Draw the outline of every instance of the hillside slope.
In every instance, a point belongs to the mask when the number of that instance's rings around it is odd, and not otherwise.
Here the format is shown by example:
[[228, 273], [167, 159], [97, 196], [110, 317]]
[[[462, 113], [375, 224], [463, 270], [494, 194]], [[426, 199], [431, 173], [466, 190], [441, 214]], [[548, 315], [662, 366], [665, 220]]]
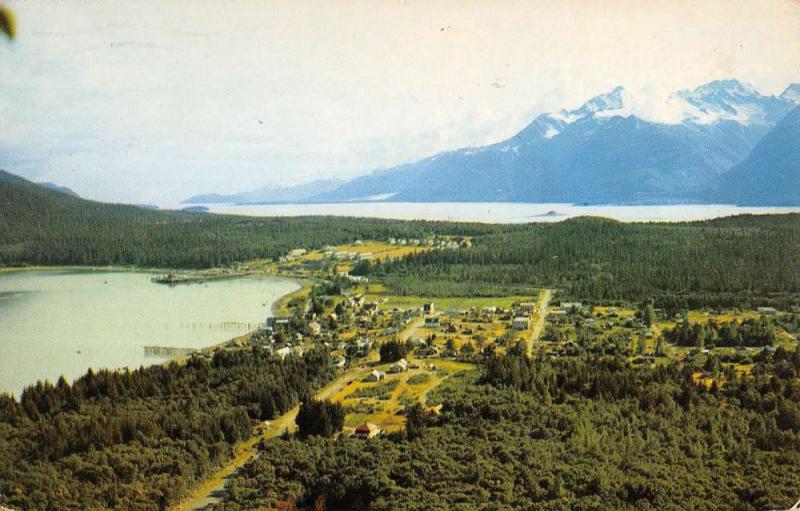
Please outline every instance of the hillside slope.
[[771, 131], [761, 140], [752, 152], [744, 161], [720, 178], [713, 198], [719, 201], [751, 206], [785, 206], [800, 205], [800, 106], [792, 111]]
[[294, 247], [317, 248], [327, 244], [341, 244], [359, 239], [416, 238], [439, 232], [474, 235], [489, 231], [492, 227], [475, 224], [449, 224], [442, 222], [414, 222], [374, 219], [327, 217], [256, 218], [181, 211], [154, 211], [134, 206], [110, 204], [89, 201], [42, 187], [12, 174], [0, 170], [0, 265], [29, 264], [128, 265], [174, 267], [204, 267], [228, 264], [258, 258], [276, 258]]

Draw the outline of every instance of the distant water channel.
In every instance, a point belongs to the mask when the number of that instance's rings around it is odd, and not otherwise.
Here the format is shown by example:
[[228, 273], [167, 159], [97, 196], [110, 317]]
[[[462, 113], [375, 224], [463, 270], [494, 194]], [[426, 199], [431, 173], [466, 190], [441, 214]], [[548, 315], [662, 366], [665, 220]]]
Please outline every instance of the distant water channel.
[[85, 373], [88, 368], [137, 367], [161, 362], [166, 359], [145, 355], [144, 346], [199, 348], [219, 343], [247, 332], [263, 321], [275, 301], [300, 287], [292, 281], [274, 278], [243, 278], [170, 286], [152, 283], [150, 274], [130, 272], [89, 272], [44, 270], [12, 272], [0, 275], [0, 392], [10, 392], [18, 396], [24, 386], [46, 379], [54, 382], [62, 374], [70, 380]]
[[799, 207], [740, 207], [722, 204], [700, 205], [642, 205], [638, 206], [608, 205], [587, 206], [568, 204], [499, 203], [424, 203], [353, 202], [349, 203], [313, 204], [238, 205], [224, 204], [206, 204], [210, 212], [254, 216], [284, 216], [317, 215], [348, 216], [414, 220], [469, 221], [492, 223], [510, 223], [553, 222], [579, 216], [599, 216], [626, 222], [663, 222], [703, 220], [741, 214], [766, 214], [800, 212]]

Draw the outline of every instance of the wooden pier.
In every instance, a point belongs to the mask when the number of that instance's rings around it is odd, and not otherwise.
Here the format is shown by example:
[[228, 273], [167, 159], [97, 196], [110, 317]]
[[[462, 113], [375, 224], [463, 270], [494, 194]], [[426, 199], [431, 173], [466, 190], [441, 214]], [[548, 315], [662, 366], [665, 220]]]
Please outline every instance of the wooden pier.
[[144, 355], [150, 357], [177, 357], [189, 355], [198, 351], [197, 349], [191, 348], [172, 347], [160, 346], [144, 346]]
[[198, 283], [202, 283], [217, 280], [240, 278], [248, 277], [251, 273], [243, 272], [235, 272], [230, 273], [211, 273], [189, 274], [172, 274], [161, 275], [151, 278], [152, 283], [171, 285]]

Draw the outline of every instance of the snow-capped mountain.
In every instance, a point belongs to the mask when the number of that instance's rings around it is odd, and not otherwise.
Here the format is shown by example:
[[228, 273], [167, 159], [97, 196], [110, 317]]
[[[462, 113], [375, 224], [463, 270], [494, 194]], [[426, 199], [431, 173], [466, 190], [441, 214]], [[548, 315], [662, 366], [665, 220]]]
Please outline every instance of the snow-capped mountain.
[[796, 104], [800, 104], [800, 84], [793, 84], [788, 86], [780, 96], [781, 99], [792, 102]]
[[334, 202], [375, 200], [416, 202], [483, 201], [608, 203], [701, 201], [709, 196], [709, 188], [721, 175], [743, 161], [760, 140], [800, 101], [800, 85], [792, 85], [780, 96], [764, 95], [736, 80], [719, 80], [688, 90], [674, 92], [661, 103], [643, 99], [621, 87], [591, 98], [578, 108], [542, 114], [509, 139], [488, 146], [443, 152], [416, 162], [374, 172], [343, 184], [335, 190], [308, 198], [304, 202]]
[[709, 124], [725, 120], [731, 120], [746, 125], [757, 124], [773, 126], [787, 113], [788, 103], [800, 103], [800, 96], [795, 88], [795, 95], [767, 96], [762, 95], [751, 87], [743, 84], [736, 80], [719, 80], [699, 87], [692, 91], [679, 91], [676, 95], [685, 101], [690, 107], [687, 111], [685, 121]]

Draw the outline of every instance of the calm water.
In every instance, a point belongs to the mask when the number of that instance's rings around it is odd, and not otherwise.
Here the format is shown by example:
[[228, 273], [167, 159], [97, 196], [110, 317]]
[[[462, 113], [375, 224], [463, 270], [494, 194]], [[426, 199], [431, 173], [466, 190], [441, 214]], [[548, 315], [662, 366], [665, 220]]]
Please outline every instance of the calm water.
[[[800, 212], [800, 208], [772, 207], [738, 207], [730, 205], [601, 206], [580, 206], [569, 204], [478, 203], [371, 203], [312, 204], [307, 205], [293, 204], [241, 206], [221, 204], [206, 204], [211, 212], [255, 216], [327, 215], [401, 219], [417, 219], [498, 223], [550, 222], [578, 216], [600, 216], [627, 222], [640, 221], [682, 221], [701, 220], [747, 213], [758, 214]], [[553, 210], [558, 215], [546, 215]]]
[[62, 373], [70, 380], [83, 374], [89, 367], [98, 368], [136, 367], [160, 362], [164, 359], [144, 356], [143, 347], [147, 345], [194, 348], [208, 346], [245, 333], [264, 320], [273, 302], [299, 287], [295, 282], [271, 278], [254, 278], [223, 280], [206, 283], [168, 286], [151, 283], [149, 274], [42, 271], [0, 273], [0, 392], [7, 391], [18, 395], [23, 387], [40, 379], [56, 380]]

